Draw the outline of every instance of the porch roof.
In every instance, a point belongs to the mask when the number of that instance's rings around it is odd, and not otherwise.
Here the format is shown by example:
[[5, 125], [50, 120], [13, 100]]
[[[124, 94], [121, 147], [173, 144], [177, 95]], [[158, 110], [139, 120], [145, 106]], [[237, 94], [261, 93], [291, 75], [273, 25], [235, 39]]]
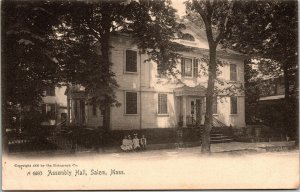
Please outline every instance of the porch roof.
[[198, 85], [194, 87], [190, 87], [186, 85], [183, 86], [175, 89], [174, 88], [174, 92], [175, 96], [205, 96], [206, 90], [206, 88], [204, 86], [200, 85]]

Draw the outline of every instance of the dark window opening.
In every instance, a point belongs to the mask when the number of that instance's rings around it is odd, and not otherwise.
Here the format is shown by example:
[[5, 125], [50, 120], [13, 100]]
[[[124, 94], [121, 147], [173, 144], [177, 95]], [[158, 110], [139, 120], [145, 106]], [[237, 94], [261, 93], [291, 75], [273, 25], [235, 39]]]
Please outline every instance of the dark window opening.
[[158, 114], [166, 114], [168, 113], [167, 100], [167, 94], [158, 94]]
[[126, 92], [126, 114], [137, 114], [137, 93], [135, 92]]
[[93, 116], [97, 116], [97, 106], [98, 105], [94, 104], [92, 106], [92, 112]]
[[130, 50], [126, 50], [126, 72], [137, 72], [137, 52], [135, 51]]
[[233, 81], [237, 81], [237, 66], [234, 64], [230, 64], [230, 80]]
[[50, 86], [46, 88], [46, 96], [55, 96], [55, 86], [53, 85], [54, 86]]
[[231, 114], [237, 114], [237, 97], [230, 97], [230, 101], [231, 105], [230, 104], [231, 108]]
[[190, 34], [186, 33], [182, 35], [182, 39], [184, 40], [191, 41], [195, 41], [195, 38]]

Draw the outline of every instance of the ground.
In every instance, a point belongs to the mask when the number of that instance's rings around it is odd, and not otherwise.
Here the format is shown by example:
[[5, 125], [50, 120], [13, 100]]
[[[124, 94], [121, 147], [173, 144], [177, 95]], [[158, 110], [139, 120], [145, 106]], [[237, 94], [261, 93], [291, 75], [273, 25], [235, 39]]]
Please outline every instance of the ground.
[[[271, 152], [248, 150], [241, 150], [213, 153], [210, 155], [202, 155], [200, 152], [200, 147], [191, 147], [193, 148], [154, 150], [139, 152], [127, 152], [101, 153], [84, 151], [80, 152], [67, 154], [46, 152], [38, 155], [32, 153], [26, 154], [26, 158], [22, 158], [22, 154], [9, 155], [15, 161], [6, 161], [12, 165], [39, 162], [50, 164], [71, 164], [70, 170], [75, 173], [75, 169], [85, 170], [88, 174], [92, 169], [97, 170], [105, 170], [108, 176], [89, 176], [85, 177], [79, 176], [68, 178], [61, 176], [48, 176], [40, 177], [40, 183], [34, 183], [34, 185], [43, 184], [43, 178], [46, 182], [42, 189], [52, 189], [51, 186], [55, 186], [61, 189], [73, 188], [80, 189], [208, 189], [246, 189], [254, 189], [299, 188], [299, 150], [295, 149], [286, 151]], [[47, 174], [48, 170], [65, 170], [66, 168], [54, 168], [44, 167], [44, 174]], [[18, 181], [18, 185], [23, 186], [28, 186], [27, 176], [24, 180]], [[10, 172], [16, 176], [26, 173], [25, 172]], [[61, 180], [72, 181], [70, 182], [57, 183], [57, 179]], [[119, 171], [120, 175], [112, 174], [112, 170]]]

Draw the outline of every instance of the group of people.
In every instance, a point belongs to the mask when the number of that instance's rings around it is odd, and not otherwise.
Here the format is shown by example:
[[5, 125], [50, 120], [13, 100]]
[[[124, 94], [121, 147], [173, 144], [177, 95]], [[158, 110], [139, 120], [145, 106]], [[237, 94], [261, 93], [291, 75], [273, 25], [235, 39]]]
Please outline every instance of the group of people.
[[146, 139], [144, 135], [139, 139], [137, 134], [135, 132], [133, 139], [132, 139], [130, 135], [125, 135], [122, 141], [122, 145], [120, 146], [123, 151], [141, 150], [145, 150], [146, 148], [147, 143]]

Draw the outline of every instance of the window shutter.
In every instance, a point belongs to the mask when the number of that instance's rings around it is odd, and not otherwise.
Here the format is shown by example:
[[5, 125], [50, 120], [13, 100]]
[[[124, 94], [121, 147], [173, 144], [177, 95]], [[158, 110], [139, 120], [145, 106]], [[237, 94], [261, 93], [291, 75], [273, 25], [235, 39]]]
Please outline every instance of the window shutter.
[[93, 116], [97, 116], [97, 105], [95, 104], [92, 105]]
[[185, 74], [185, 62], [184, 58], [181, 58], [181, 75], [184, 76]]
[[217, 114], [217, 97], [214, 97], [213, 100], [213, 114]]
[[137, 114], [137, 93], [135, 92], [126, 92], [126, 114]]
[[42, 104], [42, 115], [45, 116], [46, 116], [47, 112], [47, 105], [46, 104]]
[[166, 114], [168, 113], [167, 104], [167, 94], [158, 94], [158, 114]]
[[80, 113], [81, 117], [80, 116], [81, 119], [81, 123], [85, 123], [85, 101], [81, 100], [80, 101], [80, 111], [81, 115]]
[[195, 78], [198, 77], [198, 59], [194, 59], [194, 66], [193, 75]]
[[126, 71], [129, 72], [137, 72], [137, 52], [135, 51], [130, 50], [126, 50]]
[[233, 81], [237, 81], [237, 68], [235, 64], [230, 64], [230, 80]]
[[237, 97], [230, 97], [231, 105], [231, 114], [237, 114]]
[[77, 100], [74, 100], [74, 109], [75, 117], [76, 121], [78, 117], [78, 111], [77, 104]]

